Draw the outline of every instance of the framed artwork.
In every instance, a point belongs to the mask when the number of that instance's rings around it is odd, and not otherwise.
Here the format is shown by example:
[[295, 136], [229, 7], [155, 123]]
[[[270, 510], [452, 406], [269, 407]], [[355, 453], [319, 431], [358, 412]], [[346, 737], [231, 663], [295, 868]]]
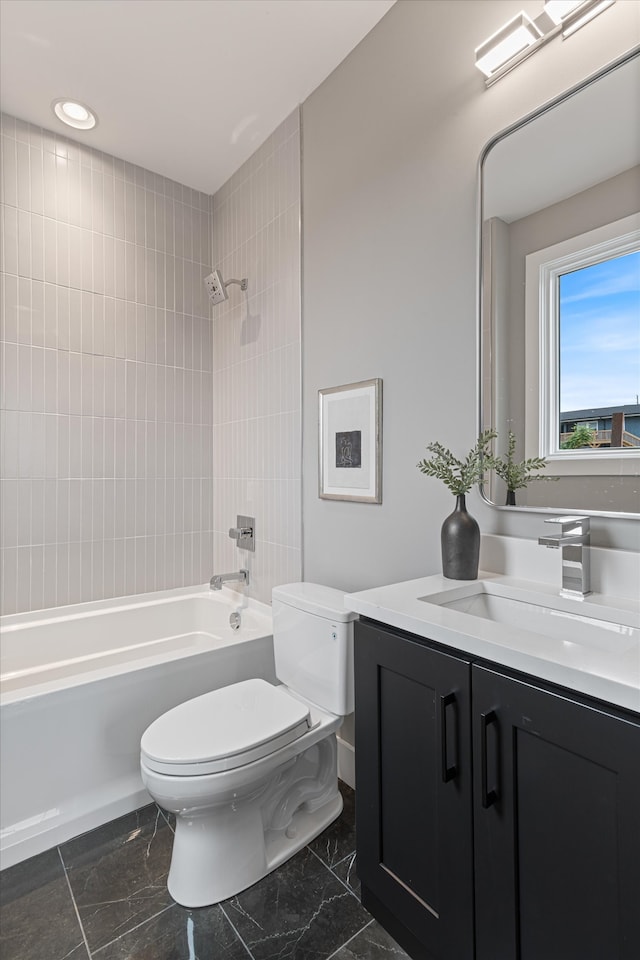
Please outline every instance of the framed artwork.
[[382, 380], [378, 378], [319, 391], [319, 498], [381, 504], [382, 450], [381, 424], [382, 420]]

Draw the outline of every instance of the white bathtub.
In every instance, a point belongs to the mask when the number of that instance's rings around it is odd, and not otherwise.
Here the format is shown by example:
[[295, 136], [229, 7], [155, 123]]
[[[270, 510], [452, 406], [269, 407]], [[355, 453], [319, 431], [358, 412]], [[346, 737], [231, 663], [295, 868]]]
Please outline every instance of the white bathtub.
[[[275, 681], [270, 607], [253, 601], [244, 602], [232, 591], [211, 592], [207, 586], [161, 592], [113, 601], [101, 601], [0, 618], [0, 865], [7, 867], [149, 802], [139, 774], [139, 737], [151, 721], [172, 706], [210, 690], [253, 676]], [[236, 610], [241, 612], [241, 628], [234, 632], [229, 625], [229, 615]]]

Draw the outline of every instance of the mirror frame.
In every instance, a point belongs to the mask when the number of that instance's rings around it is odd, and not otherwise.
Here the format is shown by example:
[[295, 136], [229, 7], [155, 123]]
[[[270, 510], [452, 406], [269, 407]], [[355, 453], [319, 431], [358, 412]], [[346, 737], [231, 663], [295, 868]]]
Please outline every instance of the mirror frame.
[[[485, 291], [484, 283], [483, 234], [484, 209], [483, 186], [483, 175], [485, 162], [490, 151], [499, 142], [587, 88], [597, 81], [640, 55], [640, 46], [636, 46], [594, 73], [511, 124], [490, 138], [481, 151], [478, 163], [477, 184], [477, 228], [476, 232], [477, 250], [477, 301], [476, 305], [477, 369], [477, 432], [479, 436], [487, 427], [484, 420], [485, 400], [484, 382], [485, 376], [486, 347], [483, 334]], [[576, 513], [576, 508], [531, 506], [510, 506], [497, 504], [488, 498], [484, 483], [479, 483], [479, 490], [482, 500], [493, 509], [524, 514], [572, 515]], [[579, 513], [589, 516], [616, 519], [640, 520], [640, 513], [594, 510], [579, 508]]]

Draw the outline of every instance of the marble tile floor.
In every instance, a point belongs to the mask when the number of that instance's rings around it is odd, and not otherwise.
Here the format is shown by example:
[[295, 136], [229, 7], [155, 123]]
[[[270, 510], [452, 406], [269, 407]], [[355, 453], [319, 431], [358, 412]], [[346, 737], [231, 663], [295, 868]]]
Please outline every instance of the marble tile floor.
[[341, 783], [345, 803], [341, 817], [288, 862], [249, 889], [220, 904], [191, 911], [174, 903], [165, 888], [173, 837], [171, 820], [152, 804], [0, 873], [0, 960], [277, 960], [403, 960], [407, 955], [360, 904], [355, 861], [354, 792]]

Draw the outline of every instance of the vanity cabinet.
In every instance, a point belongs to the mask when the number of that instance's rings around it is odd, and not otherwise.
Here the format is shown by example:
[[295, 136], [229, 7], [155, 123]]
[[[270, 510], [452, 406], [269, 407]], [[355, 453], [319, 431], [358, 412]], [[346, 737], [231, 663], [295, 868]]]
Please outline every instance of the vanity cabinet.
[[356, 624], [356, 803], [358, 864], [363, 904], [416, 960], [638, 960], [640, 945], [640, 720], [503, 669], [370, 621]]
[[[401, 640], [380, 627], [357, 623], [355, 646], [356, 704], [355, 708], [357, 857], [358, 873], [363, 885], [363, 903], [415, 958], [443, 957], [447, 960], [468, 960], [473, 951], [473, 860], [470, 719], [470, 663], [430, 649], [410, 639]], [[398, 919], [405, 929], [395, 928]], [[428, 943], [433, 952], [422, 949]]]

